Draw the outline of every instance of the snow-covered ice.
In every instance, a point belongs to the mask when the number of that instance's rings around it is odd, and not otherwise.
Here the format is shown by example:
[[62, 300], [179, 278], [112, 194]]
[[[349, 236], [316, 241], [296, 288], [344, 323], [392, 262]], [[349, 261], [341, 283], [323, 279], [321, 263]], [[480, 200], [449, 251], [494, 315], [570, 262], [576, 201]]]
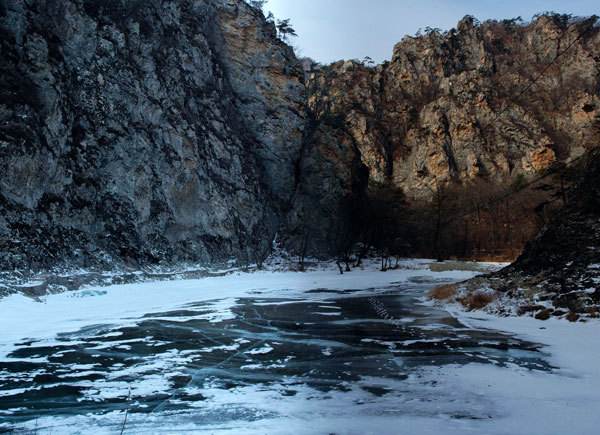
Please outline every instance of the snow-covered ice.
[[476, 274], [475, 269], [430, 271], [425, 261], [404, 262], [402, 269], [381, 273], [372, 265], [340, 276], [336, 268], [301, 273], [281, 272], [233, 273], [219, 278], [134, 284], [49, 295], [40, 303], [16, 294], [0, 301], [0, 429], [26, 429], [55, 434], [120, 433], [125, 411], [129, 410], [126, 434], [147, 433], [349, 434], [388, 433], [427, 434], [555, 435], [595, 433], [600, 424], [600, 323], [573, 324], [555, 319], [543, 322], [528, 318], [498, 318], [478, 312], [465, 312], [456, 306], [441, 307], [421, 302], [424, 293], [436, 283], [460, 281]]
[[191, 280], [151, 282], [113, 286], [104, 288], [89, 289], [46, 296], [41, 303], [20, 294], [14, 294], [0, 300], [0, 357], [7, 356], [16, 341], [32, 337], [38, 340], [46, 338], [50, 339], [60, 332], [76, 331], [80, 328], [92, 325], [119, 325], [148, 313], [163, 312], [180, 307], [188, 303], [210, 300], [212, 305], [207, 315], [214, 321], [221, 320], [229, 315], [229, 308], [236, 303], [233, 298], [259, 294], [264, 297], [285, 297], [292, 298], [304, 291], [319, 288], [331, 290], [348, 289], [366, 290], [390, 285], [396, 282], [405, 282], [416, 276], [426, 275], [434, 278], [455, 281], [467, 279], [473, 276], [473, 272], [466, 271], [430, 272], [426, 267], [426, 263], [415, 261], [407, 264], [408, 268], [382, 273], [373, 265], [365, 270], [340, 275], [334, 268], [303, 273], [277, 272], [234, 273], [226, 276]]

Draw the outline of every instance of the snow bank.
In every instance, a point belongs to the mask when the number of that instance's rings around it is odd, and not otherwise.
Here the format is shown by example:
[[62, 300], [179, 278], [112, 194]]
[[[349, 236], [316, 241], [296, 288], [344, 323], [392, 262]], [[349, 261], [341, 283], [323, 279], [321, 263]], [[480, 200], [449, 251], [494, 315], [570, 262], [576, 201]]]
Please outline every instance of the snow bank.
[[585, 434], [597, 433], [600, 422], [600, 329], [600, 321], [590, 321], [586, 323], [571, 323], [565, 320], [553, 319], [544, 322], [528, 317], [506, 317], [500, 318], [481, 312], [467, 312], [454, 305], [447, 310], [463, 323], [470, 327], [505, 331], [522, 339], [546, 345], [547, 359], [556, 369], [549, 373], [516, 367], [506, 368], [492, 365], [474, 364], [441, 368], [431, 368], [426, 375], [437, 381], [442, 388], [457, 391], [460, 395], [479, 394], [485, 398], [492, 398], [494, 409], [498, 416], [485, 433], [534, 435]]

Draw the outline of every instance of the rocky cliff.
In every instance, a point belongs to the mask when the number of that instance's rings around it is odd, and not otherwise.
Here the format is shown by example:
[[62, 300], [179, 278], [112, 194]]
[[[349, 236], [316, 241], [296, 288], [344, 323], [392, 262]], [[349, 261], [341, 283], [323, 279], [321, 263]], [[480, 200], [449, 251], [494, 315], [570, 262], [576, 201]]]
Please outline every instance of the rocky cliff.
[[[451, 186], [462, 189], [458, 197], [473, 198], [536, 177], [558, 162], [568, 162], [598, 144], [598, 121], [600, 113], [600, 32], [595, 18], [577, 19], [550, 13], [525, 24], [517, 20], [479, 22], [467, 16], [449, 33], [429, 28], [425, 34], [405, 38], [395, 46], [392, 61], [375, 66], [363, 61], [342, 61], [326, 66], [313, 66], [308, 73], [309, 106], [313, 121], [313, 138], [305, 166], [309, 174], [318, 168], [321, 177], [304, 177], [302, 191], [309, 203], [316, 199], [331, 204], [331, 192], [339, 192], [338, 199], [350, 193], [362, 171], [349, 169], [363, 167], [368, 173], [368, 190], [374, 191], [384, 186], [402, 191], [409, 201], [426, 201], [435, 197], [436, 191]], [[523, 204], [533, 204], [527, 214], [518, 220], [500, 222], [503, 227], [526, 228], [517, 240], [508, 241], [502, 246], [520, 245], [534, 234], [538, 227], [533, 209], [548, 198], [545, 193], [535, 193], [518, 204], [506, 204], [506, 208], [524, 208]], [[490, 210], [483, 232], [491, 233], [500, 213]], [[458, 224], [471, 228], [482, 223], [480, 213], [477, 219]], [[333, 231], [319, 233], [324, 240]], [[327, 228], [319, 214], [319, 226]], [[474, 208], [463, 204], [463, 211]], [[455, 237], [452, 243], [463, 243]]]
[[[514, 244], [515, 227], [521, 229], [519, 244], [538, 228], [531, 213], [517, 220], [511, 218], [515, 204], [502, 203], [506, 221], [499, 221], [500, 211], [471, 200], [494, 186], [509, 186], [540, 174], [556, 163], [569, 161], [597, 143], [597, 124], [600, 113], [600, 34], [595, 18], [579, 20], [548, 14], [526, 24], [515, 21], [478, 23], [468, 16], [449, 32], [429, 30], [423, 35], [403, 39], [396, 47], [391, 61], [377, 66], [352, 60], [304, 70], [289, 46], [278, 40], [275, 27], [256, 9], [239, 0], [34, 0], [0, 0], [0, 270], [46, 269], [56, 266], [93, 268], [193, 261], [208, 263], [232, 258], [251, 263], [263, 257], [278, 232], [289, 249], [325, 256], [335, 254], [350, 225], [381, 191], [410, 211], [437, 197], [439, 205], [451, 202], [439, 190], [457, 186], [464, 190], [453, 196], [477, 205], [477, 222], [460, 221], [465, 255], [488, 242], [466, 240], [476, 223], [482, 234], [492, 225], [494, 244]], [[407, 233], [431, 234], [430, 228], [407, 226]], [[458, 235], [446, 231], [448, 245], [457, 245]], [[433, 215], [416, 213], [415, 221], [430, 222]], [[437, 209], [437, 224], [449, 224]], [[465, 212], [465, 202], [455, 207]]]
[[275, 29], [258, 11], [237, 0], [170, 1], [96, 0], [1, 0], [0, 5], [0, 237], [0, 269], [41, 269], [59, 265], [74, 267], [108, 267], [189, 260], [211, 262], [234, 256], [243, 261], [251, 260], [261, 245], [270, 243], [288, 209], [295, 186], [295, 171], [305, 129], [305, 101], [302, 71], [290, 47], [278, 40]]
[[[484, 175], [500, 182], [519, 174], [529, 175], [543, 170], [555, 161], [572, 158], [596, 143], [591, 137], [593, 120], [600, 112], [600, 29], [594, 28], [595, 18], [575, 21], [555, 16], [543, 16], [526, 25], [510, 22], [486, 22], [478, 25], [471, 16], [463, 19], [456, 28], [446, 33], [433, 30], [422, 36], [405, 38], [395, 46], [392, 62], [373, 67], [358, 61], [342, 61], [309, 73], [309, 105], [317, 121], [339, 125], [352, 139], [363, 163], [369, 168], [371, 182], [390, 182], [406, 191], [409, 196], [429, 195], [436, 182], [468, 181]], [[521, 93], [548, 66], [541, 78], [525, 92]], [[564, 51], [555, 64], [551, 63]]]

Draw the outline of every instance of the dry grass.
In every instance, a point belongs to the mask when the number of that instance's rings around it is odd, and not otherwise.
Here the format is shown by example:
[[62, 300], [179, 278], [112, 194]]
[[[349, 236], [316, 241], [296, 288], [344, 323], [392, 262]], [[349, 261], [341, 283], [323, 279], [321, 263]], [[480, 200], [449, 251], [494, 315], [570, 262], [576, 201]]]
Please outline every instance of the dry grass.
[[430, 299], [441, 300], [447, 300], [451, 298], [456, 295], [457, 291], [457, 286], [453, 284], [445, 285], [439, 286], [431, 290], [428, 295]]
[[[479, 310], [484, 308], [497, 299], [497, 294], [492, 291], [477, 290], [468, 293], [463, 296], [462, 293], [457, 300], [468, 310]], [[431, 290], [428, 294], [429, 298], [440, 301], [446, 301], [456, 297], [458, 294], [459, 286], [456, 284], [449, 284], [440, 286], [439, 286]]]
[[484, 308], [495, 300], [497, 296], [495, 293], [480, 291], [475, 291], [460, 299], [459, 302], [469, 310], [479, 310]]
[[469, 261], [448, 261], [441, 262], [433, 262], [429, 264], [429, 269], [434, 272], [458, 271], [466, 271], [487, 272], [489, 271], [489, 267], [483, 264], [477, 262]]

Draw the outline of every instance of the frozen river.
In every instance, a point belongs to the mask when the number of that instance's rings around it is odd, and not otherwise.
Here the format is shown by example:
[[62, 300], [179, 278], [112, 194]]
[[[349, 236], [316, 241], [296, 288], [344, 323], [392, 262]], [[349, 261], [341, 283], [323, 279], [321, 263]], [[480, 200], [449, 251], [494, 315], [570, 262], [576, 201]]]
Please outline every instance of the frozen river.
[[[243, 291], [220, 292], [217, 278], [209, 293], [200, 291], [203, 281], [196, 281], [198, 300], [194, 300], [193, 282], [181, 282], [182, 292], [177, 292], [177, 282], [148, 284], [122, 300], [121, 308], [111, 289], [47, 297], [46, 304], [12, 301], [17, 306], [24, 304], [23, 316], [39, 310], [41, 318], [30, 322], [43, 322], [44, 304], [50, 316], [70, 316], [49, 323], [48, 330], [38, 335], [5, 340], [0, 360], [0, 432], [45, 434], [132, 433], [375, 433], [437, 433], [441, 429], [474, 434], [488, 425], [494, 433], [501, 433], [491, 422], [506, 418], [506, 411], [496, 404], [493, 396], [473, 388], [456, 388], [444, 378], [444, 373], [456, 374], [469, 367], [477, 372], [546, 376], [556, 376], [542, 345], [495, 329], [467, 325], [440, 308], [421, 303], [424, 295], [434, 284], [458, 278], [454, 275], [413, 270], [395, 273], [356, 272], [355, 288], [350, 274], [338, 278], [337, 288], [293, 283], [283, 288], [247, 286]], [[169, 299], [169, 294], [178, 295], [162, 311], [153, 306], [126, 307], [143, 294], [153, 297]], [[98, 315], [103, 299], [113, 299], [107, 312]], [[319, 279], [309, 274], [296, 279]], [[221, 279], [224, 286], [235, 277]], [[0, 305], [0, 310], [10, 308], [10, 303]], [[64, 306], [52, 312], [53, 304]]]

